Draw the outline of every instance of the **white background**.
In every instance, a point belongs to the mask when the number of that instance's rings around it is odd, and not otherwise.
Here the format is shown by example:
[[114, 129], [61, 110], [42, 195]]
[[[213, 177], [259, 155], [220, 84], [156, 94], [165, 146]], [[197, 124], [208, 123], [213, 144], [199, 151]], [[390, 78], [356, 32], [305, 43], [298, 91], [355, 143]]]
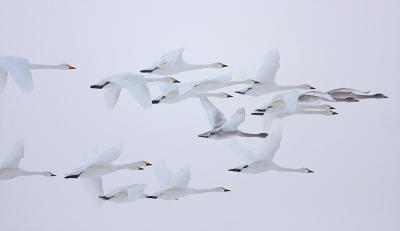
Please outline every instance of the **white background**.
[[[0, 53], [5, 56], [16, 55], [28, 58], [33, 64], [57, 64], [65, 62], [74, 66], [77, 70], [33, 70], [34, 92], [24, 95], [10, 76], [0, 100], [0, 162], [6, 157], [17, 139], [24, 138], [25, 155], [20, 164], [21, 168], [34, 171], [52, 171], [58, 177], [48, 178], [38, 176], [22, 177], [0, 182], [0, 230], [269, 230], [400, 230], [400, 222], [399, 92], [400, 56], [399, 1], [244, 1], [240, 3], [228, 1], [126, 1], [103, 3], [99, 1], [0, 1]], [[198, 99], [190, 99], [174, 105], [161, 104], [144, 111], [125, 89], [113, 111], [108, 110], [103, 99], [103, 91], [88, 88], [103, 78], [123, 72], [135, 72], [148, 67], [162, 54], [181, 47], [186, 47], [183, 57], [188, 63], [201, 64], [222, 62], [230, 66], [223, 69], [208, 69], [182, 73], [172, 76], [183, 82], [205, 78], [233, 71], [234, 78], [242, 71], [254, 77], [266, 53], [275, 46], [279, 47], [281, 59], [276, 81], [283, 85], [309, 84], [324, 92], [342, 86], [388, 95], [389, 99], [374, 99], [353, 103], [333, 103], [337, 116], [310, 115], [289, 117], [282, 120], [283, 140], [275, 158], [277, 165], [294, 168], [309, 167], [315, 174], [267, 172], [256, 175], [233, 173], [226, 170], [241, 163], [228, 148], [227, 142], [197, 138], [198, 134], [209, 130], [210, 125]], [[172, 171], [190, 164], [192, 176], [189, 186], [199, 188], [225, 187], [233, 191], [226, 193], [211, 193], [184, 197], [177, 201], [145, 200], [123, 204], [107, 203], [99, 209], [91, 202], [79, 180], [62, 178], [80, 164], [80, 156], [86, 149], [97, 146], [99, 152], [119, 143], [124, 143], [124, 149], [116, 164], [145, 160], [153, 164], [164, 158]], [[209, 98], [228, 118], [240, 107], [246, 107], [246, 120], [239, 128], [244, 132], [259, 133], [262, 129], [262, 118], [250, 116], [251, 111], [266, 102], [271, 95], [256, 97], [241, 96], [233, 92], [246, 86], [235, 86], [222, 90], [235, 96], [229, 99]], [[143, 172], [123, 170], [104, 176], [104, 190], [135, 183], [147, 183], [146, 194], [159, 190], [153, 167], [146, 167]], [[255, 151], [261, 146], [263, 138], [238, 138], [242, 145]], [[151, 91], [153, 98], [160, 93], [154, 86]]]

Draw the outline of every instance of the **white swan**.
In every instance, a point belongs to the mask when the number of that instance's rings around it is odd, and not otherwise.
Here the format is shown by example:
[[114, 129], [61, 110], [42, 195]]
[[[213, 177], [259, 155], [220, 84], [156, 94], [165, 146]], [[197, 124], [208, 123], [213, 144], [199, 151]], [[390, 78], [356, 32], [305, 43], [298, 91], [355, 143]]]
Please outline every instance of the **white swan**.
[[140, 74], [128, 73], [122, 73], [103, 79], [96, 84], [90, 87], [94, 89], [99, 89], [108, 88], [104, 95], [104, 99], [107, 105], [108, 109], [113, 109], [116, 104], [120, 94], [122, 88], [126, 88], [136, 101], [145, 109], [151, 108], [151, 97], [150, 92], [146, 83], [156, 82], [173, 83], [181, 83], [174, 78], [169, 77], [159, 78], [145, 78], [145, 76]]
[[10, 150], [9, 154], [3, 162], [1, 163], [0, 168], [0, 180], [6, 180], [21, 176], [38, 175], [40, 175], [48, 177], [57, 176], [52, 173], [47, 171], [43, 172], [38, 172], [26, 171], [20, 168], [19, 169], [19, 164], [20, 160], [24, 157], [24, 148], [23, 141], [22, 139], [17, 141], [14, 145], [14, 147]]
[[12, 56], [4, 57], [0, 56], [0, 94], [3, 92], [6, 84], [7, 77], [7, 73], [9, 72], [22, 91], [28, 93], [32, 92], [33, 88], [33, 84], [32, 75], [30, 69], [58, 69], [62, 70], [77, 69], [68, 64], [64, 63], [57, 65], [48, 65], [34, 64], [30, 64], [27, 58], [20, 57], [16, 56]]
[[244, 163], [234, 168], [228, 170], [228, 171], [239, 172], [243, 173], [256, 174], [270, 170], [280, 171], [285, 172], [313, 173], [309, 168], [304, 168], [294, 169], [282, 167], [274, 163], [273, 159], [276, 153], [280, 146], [280, 143], [282, 139], [282, 130], [280, 126], [268, 136], [261, 147], [257, 153], [255, 153], [243, 147], [238, 143], [236, 139], [231, 139], [228, 144], [230, 148]]
[[193, 194], [197, 194], [211, 192], [228, 192], [231, 191], [223, 187], [217, 187], [209, 189], [197, 189], [189, 187], [188, 188], [188, 184], [191, 179], [190, 167], [181, 168], [178, 172], [174, 173], [169, 170], [165, 162], [166, 161], [161, 161], [155, 165], [155, 169], [159, 186], [163, 189], [151, 194], [147, 195], [147, 198], [157, 199], [172, 200], [177, 200], [178, 198]]
[[179, 94], [180, 90], [181, 84], [164, 84], [160, 83], [158, 85], [162, 93], [163, 94], [157, 97], [152, 100], [152, 104], [157, 104], [161, 103], [174, 104], [189, 98], [213, 97], [222, 98], [230, 98], [234, 96], [222, 92], [218, 93], [199, 92], [192, 90], [188, 90], [183, 94], [181, 95]]
[[318, 101], [335, 102], [358, 102], [360, 101], [352, 97], [340, 98], [334, 99], [330, 94], [314, 90], [312, 91], [305, 92], [299, 95], [298, 102], [314, 102]]
[[102, 154], [97, 155], [97, 149], [95, 148], [89, 149], [82, 154], [82, 166], [74, 170], [63, 178], [88, 178], [99, 177], [103, 175], [111, 173], [122, 169], [137, 170], [143, 170], [142, 166], [150, 166], [151, 164], [146, 161], [137, 161], [137, 162], [120, 165], [115, 165], [111, 163], [118, 158], [121, 154], [123, 147], [121, 143], [120, 145], [116, 145], [106, 150]]
[[176, 74], [181, 72], [201, 69], [208, 68], [220, 68], [227, 67], [227, 65], [220, 63], [215, 63], [204, 65], [198, 65], [190, 64], [183, 60], [182, 54], [185, 48], [180, 48], [165, 54], [162, 56], [150, 67], [140, 71], [142, 73], [150, 73], [160, 75], [169, 75]]
[[209, 121], [212, 126], [210, 131], [206, 132], [202, 134], [198, 135], [198, 137], [214, 139], [220, 140], [234, 137], [238, 136], [243, 137], [257, 137], [264, 138], [269, 135], [266, 133], [254, 134], [245, 133], [239, 130], [238, 131], [238, 127], [245, 119], [245, 110], [243, 107], [237, 110], [235, 114], [228, 120], [227, 120], [222, 112], [218, 109], [206, 98], [200, 98], [202, 105], [206, 112]]
[[193, 81], [188, 83], [182, 84], [182, 85], [179, 89], [179, 94], [182, 95], [186, 93], [188, 91], [192, 89], [198, 92], [205, 92], [231, 86], [241, 84], [252, 84], [259, 83], [256, 81], [251, 79], [247, 79], [238, 81], [231, 81], [232, 79], [232, 72], [229, 72], [229, 73], [210, 78], [197, 81]]
[[298, 85], [290, 86], [285, 86], [279, 85], [275, 83], [275, 77], [278, 70], [280, 66], [279, 61], [280, 59], [278, 47], [274, 49], [269, 51], [265, 57], [263, 62], [254, 79], [259, 82], [251, 86], [246, 88], [239, 91], [234, 91], [237, 93], [252, 96], [259, 96], [273, 92], [277, 91], [281, 91], [293, 89], [304, 89], [302, 90], [316, 89], [307, 84]]
[[256, 109], [257, 113], [252, 113], [252, 115], [263, 115], [263, 125], [264, 131], [268, 131], [272, 123], [275, 118], [280, 119], [291, 115], [300, 114], [315, 114], [330, 115], [334, 115], [339, 114], [330, 109], [336, 109], [331, 106], [324, 104], [320, 104], [320, 102], [304, 103], [300, 103], [298, 102], [300, 90], [295, 89], [276, 94], [272, 98], [269, 103], [265, 104], [262, 108]]
[[143, 192], [147, 185], [145, 184], [137, 184], [124, 186], [112, 189], [108, 194], [104, 194], [102, 183], [102, 177], [95, 177], [91, 178], [80, 178], [83, 185], [92, 201], [99, 207], [106, 201], [115, 202], [115, 203], [134, 202], [138, 199], [145, 199], [146, 195]]

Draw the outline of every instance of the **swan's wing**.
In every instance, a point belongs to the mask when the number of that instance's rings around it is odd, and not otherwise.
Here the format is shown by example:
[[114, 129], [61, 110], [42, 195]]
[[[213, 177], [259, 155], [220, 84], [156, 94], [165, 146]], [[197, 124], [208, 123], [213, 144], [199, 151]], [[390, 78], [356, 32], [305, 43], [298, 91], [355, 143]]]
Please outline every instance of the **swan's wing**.
[[126, 73], [112, 79], [112, 83], [113, 82], [127, 89], [135, 100], [145, 109], [149, 109], [150, 108], [152, 104], [150, 92], [146, 84], [146, 81], [144, 75], [133, 74], [129, 73]]
[[194, 87], [200, 82], [198, 81], [193, 81], [191, 82], [185, 83], [180, 86], [179, 89], [179, 95], [183, 95]]
[[348, 88], [337, 88], [339, 89], [334, 89], [327, 92], [328, 93], [344, 92], [360, 93], [369, 94], [370, 91], [362, 91], [354, 89]]
[[0, 67], [0, 93], [1, 95], [4, 90], [6, 84], [7, 76], [8, 72], [4, 69]]
[[212, 126], [212, 129], [219, 127], [226, 123], [227, 120], [226, 119], [223, 113], [210, 102], [207, 97], [203, 97], [201, 98], [200, 99], [201, 103], [204, 109], [205, 110], [209, 121]]
[[99, 196], [103, 196], [104, 194], [103, 188], [102, 185], [102, 178], [100, 177], [95, 177], [93, 178], [80, 178], [81, 180], [82, 185], [83, 185], [92, 201], [99, 207], [103, 204], [104, 200], [100, 199]]
[[299, 96], [300, 90], [296, 89], [295, 90], [291, 90], [286, 92], [287, 93], [283, 96], [283, 100], [288, 110], [291, 112], [295, 111], [296, 109], [297, 104]]
[[272, 162], [275, 155], [280, 146], [280, 143], [282, 139], [282, 128], [283, 127], [279, 126], [270, 133], [257, 153], [254, 159], [254, 162], [259, 161], [270, 161]]
[[93, 160], [91, 161], [85, 166], [83, 167], [92, 166], [108, 166], [115, 160], [120, 156], [123, 148], [123, 144], [119, 144], [107, 149], [99, 155]]
[[88, 149], [82, 154], [81, 158], [81, 162], [82, 166], [87, 166], [90, 162], [94, 160], [98, 157], [97, 153], [97, 149], [98, 148], [94, 147], [90, 149]]
[[272, 50], [271, 49], [265, 57], [261, 66], [256, 75], [255, 80], [260, 82], [263, 83], [275, 83], [275, 77], [278, 70], [280, 66], [279, 62], [280, 58], [279, 51], [277, 47]]
[[271, 125], [276, 116], [276, 114], [274, 113], [264, 113], [263, 118], [263, 131], [268, 132]]
[[109, 88], [104, 94], [104, 99], [107, 105], [108, 109], [112, 110], [116, 104], [118, 100], [121, 90], [121, 88], [117, 89]]
[[11, 56], [0, 59], [0, 66], [4, 69], [11, 74], [12, 77], [18, 85], [22, 90], [24, 92], [30, 93], [33, 89], [33, 83], [32, 76], [31, 72], [29, 68], [29, 63], [28, 59], [21, 57], [14, 56]]
[[241, 123], [245, 121], [245, 108], [243, 107], [241, 108], [239, 108], [233, 116], [224, 124], [219, 128], [218, 129], [218, 130], [229, 131], [236, 131], [238, 127]]
[[235, 155], [239, 158], [244, 162], [248, 162], [254, 158], [255, 154], [256, 153], [242, 146], [241, 146], [237, 140], [233, 138], [234, 139], [229, 139], [228, 144], [229, 147]]
[[174, 83], [164, 83], [160, 82], [158, 83], [157, 84], [157, 85], [162, 93], [163, 95], [167, 95], [169, 93], [176, 91], [178, 91], [181, 85], [182, 84]]
[[203, 81], [206, 82], [213, 81], [228, 82], [232, 80], [232, 72], [231, 72], [217, 76], [201, 81], [202, 83]]
[[250, 79], [245, 73], [243, 70], [237, 77], [237, 78], [242, 80], [246, 80]]
[[315, 96], [321, 98], [325, 100], [331, 101], [335, 101], [336, 100], [332, 98], [332, 96], [326, 93], [320, 91], [312, 90], [314, 91], [310, 91], [302, 93], [300, 96], [305, 95]]
[[185, 47], [183, 47], [170, 52], [160, 57], [165, 59], [167, 65], [171, 67], [175, 65], [175, 63], [183, 63], [184, 61], [182, 57], [182, 54], [185, 49]]
[[167, 188], [171, 189], [174, 188], [185, 188], [187, 187], [189, 182], [191, 179], [190, 166], [182, 168], [179, 171], [174, 174]]
[[156, 174], [158, 183], [160, 187], [161, 188], [163, 189], [167, 187], [169, 184], [174, 174], [168, 168], [164, 159], [156, 164], [154, 169], [155, 169]]
[[147, 187], [147, 184], [135, 184], [137, 185], [133, 185], [127, 190], [128, 196], [128, 198], [130, 202], [134, 202], [142, 196], [143, 194], [144, 189]]
[[8, 156], [4, 159], [0, 166], [0, 169], [5, 168], [18, 168], [20, 160], [24, 157], [24, 149], [23, 140], [21, 139], [15, 143], [13, 147], [10, 151]]

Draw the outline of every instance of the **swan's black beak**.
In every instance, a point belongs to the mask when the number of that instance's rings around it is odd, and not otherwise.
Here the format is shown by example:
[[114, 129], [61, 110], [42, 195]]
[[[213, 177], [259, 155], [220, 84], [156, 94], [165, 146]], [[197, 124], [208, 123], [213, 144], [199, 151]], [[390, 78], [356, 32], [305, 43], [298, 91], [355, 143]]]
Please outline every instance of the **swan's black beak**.
[[222, 63], [218, 63], [220, 64], [222, 68], [227, 67], [229, 66]]
[[224, 192], [228, 192], [231, 191], [231, 190], [224, 188], [223, 187]]
[[51, 177], [56, 176], [56, 175], [50, 172], [49, 172]]
[[314, 173], [314, 171], [313, 171], [308, 168], [307, 169], [308, 173]]
[[308, 85], [310, 89], [317, 89], [313, 87], [309, 85]]
[[329, 105], [326, 105], [330, 108], [328, 109], [337, 109]]
[[138, 166], [137, 165], [138, 170], [144, 170], [144, 169]]
[[68, 68], [71, 69], [76, 69], [76, 68], [72, 66], [67, 64]]
[[234, 97], [233, 96], [226, 93], [225, 93], [227, 97], [228, 98]]
[[261, 83], [255, 80], [252, 80], [254, 84], [258, 84]]
[[148, 163], [150, 162], [144, 161], [145, 165], [148, 166], [152, 166], [152, 164]]
[[382, 97], [385, 98], [389, 98], [386, 96]]
[[230, 169], [227, 171], [240, 172], [241, 172], [241, 169]]
[[172, 78], [174, 84], [175, 83], [180, 83], [180, 81], [176, 80], [178, 79]]
[[339, 114], [333, 111], [331, 111], [332, 115], [334, 115]]

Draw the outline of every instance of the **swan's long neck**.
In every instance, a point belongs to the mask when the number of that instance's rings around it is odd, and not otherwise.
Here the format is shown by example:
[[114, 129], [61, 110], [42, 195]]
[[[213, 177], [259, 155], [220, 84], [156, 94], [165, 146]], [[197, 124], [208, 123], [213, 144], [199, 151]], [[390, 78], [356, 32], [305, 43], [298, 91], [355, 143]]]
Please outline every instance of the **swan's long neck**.
[[146, 83], [157, 82], [165, 82], [165, 79], [163, 78], [145, 78], [146, 82]]
[[50, 174], [47, 172], [36, 172], [21, 170], [22, 174], [22, 175], [26, 176], [33, 175], [38, 175], [47, 176]]
[[210, 192], [217, 192], [218, 190], [218, 188], [206, 189], [197, 189], [191, 188], [190, 191], [191, 194], [198, 194]]
[[196, 93], [193, 97], [214, 97], [225, 98], [227, 97], [225, 93], [218, 93], [202, 92], [198, 92], [200, 93]]
[[282, 91], [294, 89], [305, 89], [305, 86], [303, 85], [298, 85], [284, 86], [276, 84], [275, 88], [277, 92], [278, 91]]
[[275, 164], [274, 163], [272, 170], [286, 172], [302, 172], [302, 169], [301, 168], [297, 169], [287, 168], [279, 166]]
[[250, 84], [254, 83], [250, 80], [243, 80], [241, 81], [231, 81], [227, 83], [227, 86], [231, 86], [241, 84]]
[[29, 68], [32, 69], [62, 69], [62, 64], [58, 65], [50, 65], [34, 64], [29, 64]]
[[131, 163], [119, 165], [112, 165], [114, 169], [114, 171], [116, 171], [122, 169], [137, 170], [139, 170], [139, 166], [140, 167], [138, 162], [134, 162], [136, 163]]
[[258, 137], [263, 138], [267, 137], [267, 134], [266, 133], [254, 134], [246, 133], [238, 130], [238, 136], [243, 137]]
[[216, 65], [214, 64], [196, 65], [197, 64], [188, 64], [190, 65], [189, 70], [194, 70], [208, 68], [216, 68]]
[[361, 95], [353, 93], [351, 96], [356, 99], [362, 99], [375, 98], [379, 98], [375, 95]]
[[329, 109], [325, 110], [307, 110], [299, 109], [301, 110], [297, 110], [296, 109], [295, 114], [305, 114], [303, 115], [310, 114], [315, 114], [330, 115], [332, 114]]

